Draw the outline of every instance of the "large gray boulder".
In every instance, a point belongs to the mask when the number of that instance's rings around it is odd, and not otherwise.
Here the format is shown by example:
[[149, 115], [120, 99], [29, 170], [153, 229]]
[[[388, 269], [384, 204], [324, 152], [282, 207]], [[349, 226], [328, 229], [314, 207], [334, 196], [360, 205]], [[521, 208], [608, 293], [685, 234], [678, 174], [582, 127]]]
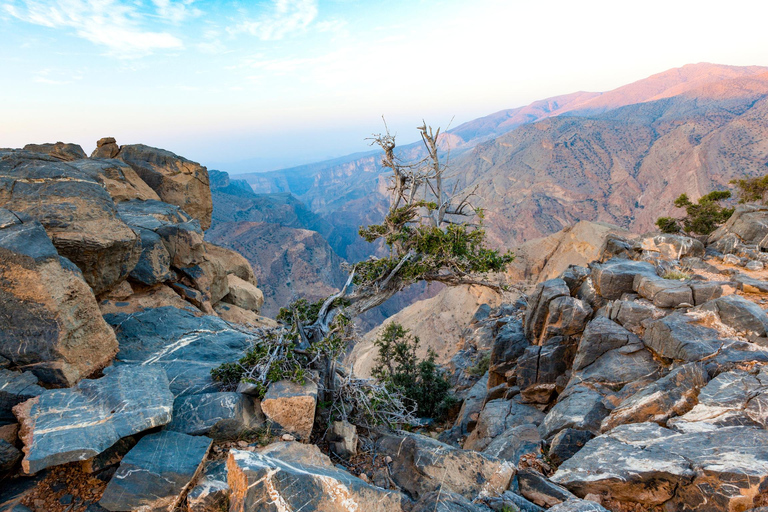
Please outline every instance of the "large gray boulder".
[[18, 404], [35, 397], [43, 393], [45, 389], [38, 385], [38, 379], [31, 372], [17, 372], [4, 369], [0, 369], [0, 424], [11, 422], [15, 422], [16, 419], [12, 412], [12, 408]]
[[0, 355], [16, 365], [32, 371], [42, 382], [57, 385], [73, 385], [81, 378], [107, 365], [117, 351], [117, 343], [112, 330], [102, 317], [92, 291], [85, 281], [79, 269], [68, 260], [60, 257], [40, 223], [24, 214], [17, 214], [0, 208], [0, 302], [4, 314], [0, 318]]
[[615, 258], [614, 258], [602, 264], [593, 268], [592, 279], [596, 290], [599, 295], [609, 300], [619, 300], [624, 293], [630, 293], [634, 291], [633, 286], [636, 276], [641, 275], [652, 277], [657, 276], [655, 268], [651, 263]]
[[684, 305], [693, 306], [694, 302], [693, 292], [690, 286], [684, 282], [677, 280], [666, 279], [656, 276], [637, 275], [633, 285], [634, 290], [641, 296], [649, 300], [656, 306], [660, 308], [676, 308]]
[[472, 432], [464, 443], [464, 449], [482, 451], [496, 438], [504, 432], [514, 427], [530, 424], [536, 425], [540, 424], [544, 417], [543, 413], [533, 406], [522, 404], [514, 399], [510, 400], [498, 399], [487, 402], [480, 413], [476, 428]]
[[296, 443], [276, 443], [256, 452], [231, 450], [227, 459], [228, 483], [231, 490], [230, 501], [230, 510], [277, 512], [288, 510], [314, 510], [328, 512], [347, 512], [353, 510], [372, 512], [383, 512], [398, 511], [409, 501], [403, 494], [373, 486], [334, 466], [328, 457], [322, 454], [316, 446]]
[[70, 165], [89, 175], [102, 185], [116, 203], [135, 199], [142, 200], [160, 200], [159, 196], [136, 174], [134, 170], [120, 160], [112, 159], [84, 159], [71, 162]]
[[104, 369], [105, 376], [95, 380], [84, 379], [72, 388], [47, 390], [39, 396], [16, 406], [14, 411], [21, 425], [20, 437], [24, 443], [25, 457], [22, 464], [25, 473], [34, 473], [51, 466], [93, 457], [109, 448], [124, 437], [166, 424], [171, 420], [173, 400], [165, 372], [158, 366], [123, 366]]
[[314, 422], [318, 389], [317, 384], [308, 379], [303, 385], [286, 380], [271, 383], [261, 403], [261, 408], [268, 421], [281, 431], [292, 434], [303, 440], [309, 440]]
[[768, 207], [748, 204], [738, 205], [728, 221], [711, 234], [707, 240], [707, 245], [718, 251], [725, 254], [736, 252], [742, 245], [750, 245], [762, 247], [768, 247], [768, 243], [764, 240], [768, 234]]
[[567, 394], [562, 395], [554, 406], [547, 414], [539, 428], [542, 439], [548, 439], [564, 429], [569, 428], [588, 431], [594, 434], [599, 433], [601, 423], [610, 412], [612, 405], [601, 393], [587, 387], [577, 385], [569, 388]]
[[541, 439], [536, 424], [524, 424], [509, 428], [499, 435], [492, 439], [482, 452], [486, 455], [500, 459], [509, 461], [513, 464], [517, 465], [523, 455], [529, 454], [540, 455], [541, 451]]
[[258, 401], [247, 395], [231, 392], [219, 392], [180, 396], [174, 401], [173, 418], [165, 429], [181, 432], [192, 435], [205, 435], [214, 439], [233, 439], [244, 433], [255, 431], [264, 424], [264, 416], [261, 412]]
[[710, 311], [716, 313], [721, 322], [737, 331], [746, 333], [751, 336], [756, 337], [765, 337], [768, 333], [768, 316], [762, 308], [757, 304], [736, 294], [713, 299], [698, 308], [703, 311]]
[[535, 345], [528, 347], [518, 360], [515, 371], [517, 378], [517, 383], [525, 400], [533, 403], [548, 404], [557, 392], [561, 391], [567, 383], [567, 371], [571, 365], [576, 348], [576, 343], [572, 338], [558, 337], [549, 338], [542, 346]]
[[491, 509], [481, 503], [475, 503], [460, 495], [449, 491], [441, 491], [426, 493], [410, 510], [410, 512], [491, 512]]
[[74, 262], [81, 270], [86, 281], [97, 295], [109, 290], [126, 278], [137, 263], [140, 253], [140, 244], [138, 235], [121, 220], [114, 203], [109, 194], [95, 178], [71, 165], [49, 157], [22, 152], [14, 152], [0, 157], [0, 206], [12, 211], [25, 213], [41, 222], [60, 255]]
[[427, 493], [442, 489], [454, 492], [472, 500], [479, 496], [493, 497], [499, 495], [508, 488], [516, 469], [511, 463], [483, 455], [475, 451], [458, 449], [425, 436], [417, 434], [404, 433], [400, 435], [384, 435], [376, 443], [379, 454], [388, 455], [392, 458], [391, 469], [392, 477], [399, 486], [417, 500]]
[[636, 335], [606, 317], [600, 317], [596, 318], [588, 324], [581, 337], [573, 363], [573, 371], [582, 370], [592, 364], [609, 351], [631, 344], [637, 344], [641, 341]]
[[673, 234], [655, 234], [655, 235], [643, 237], [640, 241], [640, 245], [643, 250], [657, 255], [668, 260], [679, 260], [686, 257], [703, 257], [705, 252], [704, 246], [701, 241], [686, 236]]
[[538, 284], [529, 299], [524, 322], [524, 328], [526, 336], [532, 343], [538, 344], [546, 322], [549, 315], [549, 306], [551, 301], [559, 297], [570, 297], [570, 291], [565, 281], [561, 279], [551, 279]]
[[648, 323], [643, 339], [644, 343], [657, 354], [668, 359], [685, 361], [687, 362], [698, 361], [717, 352], [724, 344], [716, 330], [699, 324], [693, 316], [681, 313], [676, 313]]
[[211, 440], [205, 437], [189, 436], [178, 432], [164, 431], [143, 437], [138, 443], [123, 459], [117, 471], [107, 486], [99, 502], [100, 506], [112, 512], [146, 511], [151, 512], [173, 512], [182, 500], [188, 487], [199, 471], [211, 446]]
[[530, 344], [525, 336], [523, 324], [520, 320], [512, 320], [501, 326], [495, 337], [493, 346], [490, 357], [489, 380], [489, 386], [494, 387], [505, 382], [507, 378], [507, 372], [513, 369], [518, 359]]

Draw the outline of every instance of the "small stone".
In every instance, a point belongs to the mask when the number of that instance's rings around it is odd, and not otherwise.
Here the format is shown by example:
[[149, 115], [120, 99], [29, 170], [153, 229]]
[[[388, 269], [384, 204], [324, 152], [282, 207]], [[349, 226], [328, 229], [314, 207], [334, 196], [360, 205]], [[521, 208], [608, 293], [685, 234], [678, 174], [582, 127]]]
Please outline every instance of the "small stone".
[[238, 447], [243, 448], [247, 447], [248, 445], [249, 444], [245, 441], [238, 441], [237, 443]]
[[284, 441], [288, 442], [292, 442], [296, 440], [295, 436], [286, 433], [281, 436], [281, 440]]
[[367, 483], [370, 483], [371, 480], [370, 479], [366, 473], [361, 473], [359, 476], [360, 479]]
[[385, 462], [386, 464], [390, 464], [394, 461], [393, 460], [391, 456], [386, 456], [385, 458]]
[[746, 265], [746, 269], [752, 271], [762, 271], [764, 268], [764, 263], [760, 261], [753, 261], [755, 260], [748, 262]]

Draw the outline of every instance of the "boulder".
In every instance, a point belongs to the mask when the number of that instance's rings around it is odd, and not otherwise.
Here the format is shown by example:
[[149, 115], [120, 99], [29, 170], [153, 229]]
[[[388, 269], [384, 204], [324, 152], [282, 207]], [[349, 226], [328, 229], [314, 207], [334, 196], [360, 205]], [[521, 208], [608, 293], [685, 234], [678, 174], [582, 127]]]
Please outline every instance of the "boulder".
[[582, 450], [562, 464], [551, 480], [564, 486], [579, 496], [594, 493], [616, 500], [637, 503], [649, 508], [663, 504], [669, 510], [703, 511], [720, 510], [743, 510], [750, 506], [768, 482], [768, 430], [751, 426], [733, 426], [704, 431], [681, 433], [661, 427], [654, 423], [640, 423], [621, 426], [588, 442]]
[[513, 427], [530, 424], [539, 425], [544, 417], [544, 414], [534, 407], [519, 403], [514, 399], [510, 400], [498, 399], [487, 402], [479, 415], [477, 425], [464, 443], [464, 449], [481, 451], [488, 447], [492, 440]]
[[229, 486], [227, 480], [227, 472], [226, 463], [223, 459], [222, 460], [209, 461], [205, 466], [200, 477], [187, 495], [187, 506], [190, 512], [218, 512], [227, 509], [228, 505], [229, 491]]
[[98, 140], [96, 149], [91, 154], [90, 158], [105, 158], [109, 159], [114, 158], [119, 154], [119, 148], [114, 137], [105, 137]]
[[143, 437], [139, 442], [123, 459], [117, 471], [107, 486], [99, 502], [100, 506], [112, 512], [147, 511], [156, 511], [173, 512], [183, 498], [187, 489], [200, 470], [210, 448], [211, 440], [205, 437], [198, 437], [170, 431], [164, 431]]
[[515, 472], [514, 466], [508, 462], [486, 456], [474, 451], [457, 449], [428, 437], [416, 434], [405, 433], [398, 435], [384, 435], [375, 443], [380, 454], [388, 455], [393, 459], [390, 467], [394, 481], [405, 491], [417, 500], [427, 493], [442, 489], [460, 494], [468, 499], [497, 496], [507, 489]]
[[613, 321], [605, 317], [597, 317], [587, 326], [582, 335], [573, 362], [573, 371], [583, 370], [609, 351], [631, 344], [637, 344], [641, 343], [639, 338], [634, 334]]
[[115, 365], [158, 365], [166, 371], [170, 382], [170, 389], [175, 396], [212, 392], [218, 390], [210, 375], [211, 370], [222, 364], [237, 361], [251, 346], [251, 336], [232, 327], [220, 318], [212, 316], [201, 316], [192, 311], [169, 306], [161, 307], [151, 307], [138, 311], [104, 314], [105, 321], [114, 326], [120, 348]]
[[257, 314], [264, 302], [264, 297], [262, 292], [254, 285], [232, 274], [226, 276], [228, 288], [228, 294], [224, 296], [221, 300], [239, 307], [246, 310], [257, 312]]
[[690, 363], [672, 370], [669, 374], [645, 387], [636, 393], [625, 399], [603, 420], [601, 428], [603, 432], [608, 431], [621, 424], [632, 423], [654, 422], [664, 425], [671, 417], [683, 415], [696, 405], [699, 389], [706, 385], [708, 378], [705, 368], [700, 363]]
[[314, 422], [318, 388], [316, 383], [309, 380], [303, 385], [286, 380], [271, 383], [261, 403], [261, 408], [268, 420], [282, 431], [296, 435], [300, 440], [309, 440]]
[[561, 392], [567, 382], [567, 372], [572, 363], [576, 347], [576, 342], [570, 338], [554, 337], [547, 340], [543, 346], [534, 345], [527, 348], [522, 356], [518, 359], [515, 371], [517, 378], [517, 383], [525, 400], [532, 403], [548, 404], [553, 399], [556, 392]]
[[46, 390], [38, 385], [38, 379], [30, 372], [17, 372], [4, 369], [0, 369], [0, 424], [11, 422], [15, 422], [16, 419], [12, 412], [12, 408], [18, 404], [40, 395]]
[[161, 237], [153, 231], [146, 229], [136, 227], [135, 230], [140, 236], [142, 251], [139, 260], [133, 270], [131, 271], [130, 276], [134, 280], [147, 285], [154, 285], [171, 279], [173, 275], [170, 267], [171, 259], [170, 255]]
[[664, 312], [655, 307], [654, 305], [646, 301], [634, 300], [619, 300], [611, 303], [607, 310], [607, 316], [628, 330], [639, 335], [644, 332], [643, 322], [648, 319], [656, 319], [664, 316]]
[[204, 243], [207, 259], [218, 261], [228, 274], [233, 275], [255, 286], [258, 284], [252, 267], [248, 260], [242, 255], [236, 251], [207, 242]]
[[485, 398], [487, 394], [489, 378], [489, 374], [487, 373], [470, 388], [462, 404], [461, 408], [452, 428], [445, 437], [445, 441], [457, 442], [461, 438], [466, 436], [472, 432], [476, 427], [479, 415], [485, 403]]
[[101, 160], [86, 159], [76, 161], [69, 164], [90, 176], [102, 185], [116, 203], [131, 200], [160, 200], [159, 196], [137, 175], [135, 171], [123, 162], [115, 159]]
[[564, 429], [568, 428], [588, 431], [594, 434], [599, 434], [601, 422], [610, 412], [610, 405], [603, 395], [594, 390], [578, 385], [568, 389], [568, 394], [562, 395], [552, 409], [548, 412], [539, 428], [542, 439], [548, 439]]
[[625, 293], [634, 291], [633, 285], [637, 275], [642, 275], [650, 277], [658, 276], [654, 266], [647, 262], [635, 261], [617, 258], [613, 258], [603, 264], [594, 266], [592, 276], [592, 281], [598, 294], [608, 300], [618, 300]]
[[714, 329], [698, 324], [693, 316], [681, 313], [676, 313], [648, 323], [642, 341], [657, 354], [667, 359], [678, 360], [689, 362], [698, 361], [717, 352], [723, 345], [723, 341], [719, 339], [719, 333]]
[[343, 457], [348, 458], [357, 454], [358, 437], [356, 426], [346, 421], [334, 421], [329, 434], [329, 439], [333, 452]]
[[0, 479], [7, 473], [11, 471], [22, 458], [23, 454], [14, 446], [4, 439], [0, 439]]
[[59, 385], [69, 385], [107, 365], [117, 351], [117, 343], [112, 330], [103, 319], [92, 291], [83, 279], [82, 274], [71, 262], [59, 256], [40, 223], [27, 216], [0, 209], [0, 300], [4, 314], [0, 320], [0, 355], [18, 366], [30, 369], [42, 382]]
[[30, 152], [44, 154], [61, 161], [74, 161], [87, 158], [87, 156], [80, 145], [69, 143], [58, 142], [54, 143], [34, 144], [26, 144], [23, 149]]
[[561, 296], [555, 298], [549, 302], [549, 311], [539, 339], [541, 345], [545, 341], [552, 337], [559, 336], [570, 336], [578, 334], [583, 331], [588, 319], [592, 313], [591, 307], [586, 303], [578, 299], [568, 296]]
[[720, 321], [724, 324], [740, 332], [745, 332], [754, 337], [764, 337], [768, 335], [768, 316], [762, 308], [757, 304], [738, 295], [729, 295], [724, 297], [720, 297], [703, 304], [699, 309], [705, 311], [711, 311], [716, 313]]
[[501, 496], [485, 500], [489, 507], [496, 512], [507, 512], [511, 510], [513, 511], [526, 512], [544, 512], [544, 509], [532, 503], [523, 497], [510, 491], [505, 491]]
[[676, 280], [666, 279], [656, 276], [637, 275], [633, 287], [638, 294], [652, 302], [656, 307], [663, 308], [675, 308], [684, 305], [693, 306], [694, 302], [693, 293], [691, 287], [686, 283]]
[[552, 300], [558, 297], [563, 297], [570, 296], [570, 291], [566, 283], [561, 279], [551, 279], [538, 284], [529, 299], [524, 324], [525, 333], [527, 338], [532, 342], [537, 344], [540, 337], [549, 314], [549, 305]]
[[13, 410], [21, 425], [20, 437], [24, 443], [25, 457], [21, 465], [26, 473], [35, 473], [50, 466], [91, 458], [108, 449], [123, 437], [166, 424], [171, 420], [173, 400], [165, 372], [157, 366], [106, 367], [104, 377], [94, 380], [84, 379], [72, 388], [47, 390], [39, 396], [16, 406]]
[[30, 156], [24, 152], [7, 155], [0, 158], [0, 206], [16, 212], [23, 212], [40, 221], [45, 228], [59, 254], [74, 262], [82, 271], [85, 279], [97, 295], [110, 289], [125, 279], [136, 264], [140, 254], [139, 237], [120, 218], [112, 198], [96, 179], [72, 165], [43, 157]]
[[560, 465], [578, 452], [595, 435], [588, 431], [569, 428], [565, 428], [556, 434], [552, 439], [548, 453], [549, 457], [556, 465]]
[[125, 162], [134, 169], [139, 176], [158, 194], [162, 201], [178, 206], [187, 213], [199, 221], [202, 228], [207, 230], [211, 223], [212, 203], [208, 173], [205, 167], [165, 150], [138, 144], [121, 146], [117, 157]]
[[499, 330], [495, 337], [493, 346], [490, 356], [489, 379], [488, 387], [494, 387], [505, 382], [507, 373], [515, 367], [518, 358], [523, 354], [529, 343], [525, 336], [523, 325], [520, 320], [514, 320], [504, 324]]
[[658, 234], [641, 238], [640, 243], [642, 250], [657, 254], [661, 257], [668, 260], [679, 260], [685, 257], [703, 257], [705, 252], [704, 245], [700, 241], [690, 237], [673, 234]]
[[270, 328], [278, 326], [277, 322], [273, 319], [262, 316], [252, 311], [245, 310], [236, 306], [222, 302], [218, 302], [213, 308], [217, 315], [224, 320], [230, 323], [253, 327], [261, 327]]
[[693, 295], [694, 305], [698, 306], [703, 304], [710, 300], [715, 299], [723, 295], [723, 286], [725, 283], [706, 281], [692, 281], [690, 285]]
[[[353, 510], [372, 512], [386, 512], [400, 510], [409, 500], [399, 492], [385, 490], [371, 485], [334, 466], [314, 445], [302, 445], [298, 443], [276, 443], [256, 452], [230, 450], [227, 462], [228, 482], [231, 492], [229, 503], [231, 510], [253, 511], [312, 510], [332, 512], [346, 512]], [[283, 452], [286, 444], [293, 445], [291, 454], [286, 457]]]
[[578, 498], [576, 499], [570, 499], [554, 506], [549, 509], [550, 512], [611, 512], [598, 503], [588, 500], [583, 500]]
[[768, 234], [768, 207], [748, 204], [737, 205], [733, 214], [726, 222], [711, 234], [707, 240], [707, 245], [713, 249], [726, 254], [735, 252], [742, 245], [757, 245], [761, 247], [765, 246], [763, 241]]
[[233, 439], [244, 433], [255, 431], [264, 423], [264, 417], [256, 400], [249, 396], [233, 392], [220, 392], [181, 396], [175, 399], [173, 409], [173, 418], [165, 429], [181, 432], [192, 435], [205, 435], [214, 439]]
[[501, 434], [491, 440], [491, 441], [482, 452], [486, 455], [511, 462], [513, 464], [517, 465], [523, 455], [529, 454], [540, 455], [541, 451], [540, 447], [541, 443], [541, 439], [536, 424], [525, 424], [512, 427], [506, 430]]
[[521, 495], [535, 504], [549, 508], [565, 501], [577, 498], [573, 494], [566, 489], [550, 481], [541, 474], [530, 469], [523, 469], [517, 472], [517, 480]]
[[410, 512], [491, 512], [491, 509], [480, 503], [475, 503], [460, 495], [449, 491], [442, 491], [427, 493], [410, 509]]

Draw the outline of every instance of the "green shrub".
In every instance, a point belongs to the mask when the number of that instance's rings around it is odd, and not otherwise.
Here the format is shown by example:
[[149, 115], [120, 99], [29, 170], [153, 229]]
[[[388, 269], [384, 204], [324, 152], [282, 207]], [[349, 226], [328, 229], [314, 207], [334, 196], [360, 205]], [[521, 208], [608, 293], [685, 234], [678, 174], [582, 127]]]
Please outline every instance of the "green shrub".
[[491, 355], [490, 352], [484, 352], [474, 365], [467, 369], [467, 372], [471, 375], [481, 377], [489, 370], [490, 366]]
[[670, 270], [665, 272], [662, 277], [669, 280], [681, 280], [688, 279], [691, 277], [688, 273], [676, 270]]
[[765, 203], [766, 192], [768, 194], [768, 175], [760, 177], [737, 179], [731, 180], [730, 184], [735, 184], [738, 190], [739, 200], [740, 203], [755, 202]]
[[445, 419], [449, 411], [457, 402], [450, 392], [450, 384], [435, 361], [436, 353], [430, 349], [426, 358], [420, 361], [416, 355], [416, 350], [420, 342], [418, 337], [411, 336], [408, 330], [398, 323], [392, 323], [387, 326], [374, 343], [379, 350], [379, 354], [375, 361], [373, 375], [387, 386], [399, 392], [407, 399], [415, 403], [418, 417], [440, 420]]
[[731, 191], [714, 191], [701, 197], [697, 203], [692, 203], [686, 194], [682, 194], [673, 202], [676, 207], [685, 209], [687, 215], [679, 221], [669, 217], [661, 217], [657, 219], [656, 224], [663, 233], [676, 233], [681, 231], [702, 235], [707, 235], [713, 232], [718, 226], [726, 221], [733, 213], [734, 209], [721, 206], [720, 202], [731, 197]]

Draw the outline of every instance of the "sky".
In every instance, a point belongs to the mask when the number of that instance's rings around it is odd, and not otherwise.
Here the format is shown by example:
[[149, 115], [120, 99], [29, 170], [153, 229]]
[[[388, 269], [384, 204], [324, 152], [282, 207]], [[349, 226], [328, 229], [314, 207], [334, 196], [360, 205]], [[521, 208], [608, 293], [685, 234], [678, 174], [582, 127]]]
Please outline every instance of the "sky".
[[736, 65], [768, 65], [768, 1], [648, 0], [641, 1], [469, 0], [278, 0], [253, 1], [163, 0], [0, 0], [0, 147], [20, 147], [27, 143], [76, 142], [90, 153], [99, 137], [115, 136], [119, 144], [143, 143], [169, 150], [213, 168], [234, 172], [259, 171], [317, 161], [369, 149], [365, 138], [382, 130], [382, 115], [401, 143], [412, 142], [422, 118], [434, 126], [453, 126], [507, 108], [578, 90], [605, 91], [687, 63], [706, 62]]

